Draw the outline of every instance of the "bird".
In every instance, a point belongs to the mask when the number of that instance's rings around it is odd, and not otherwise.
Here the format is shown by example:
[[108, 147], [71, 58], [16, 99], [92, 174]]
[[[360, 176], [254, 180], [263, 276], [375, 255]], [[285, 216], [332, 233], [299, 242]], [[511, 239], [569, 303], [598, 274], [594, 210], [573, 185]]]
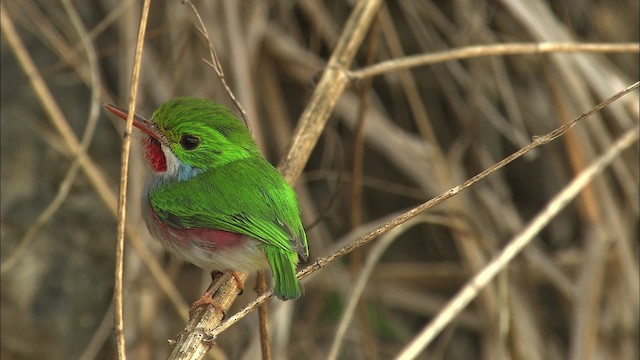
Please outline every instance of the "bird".
[[[248, 130], [227, 106], [208, 99], [189, 97], [176, 97], [162, 104], [149, 119], [135, 113], [133, 125], [143, 132], [141, 141], [150, 171], [144, 186], [142, 198], [142, 215], [150, 234], [160, 242], [168, 251], [184, 261], [211, 272], [250, 272], [270, 268], [273, 280], [273, 292], [280, 300], [292, 300], [301, 297], [302, 290], [296, 275], [296, 267], [300, 259], [306, 260], [309, 254], [307, 238], [296, 193], [274, 166], [266, 160]], [[112, 104], [106, 104], [104, 108], [126, 121], [128, 112]], [[210, 302], [212, 294], [208, 290], [194, 306]]]

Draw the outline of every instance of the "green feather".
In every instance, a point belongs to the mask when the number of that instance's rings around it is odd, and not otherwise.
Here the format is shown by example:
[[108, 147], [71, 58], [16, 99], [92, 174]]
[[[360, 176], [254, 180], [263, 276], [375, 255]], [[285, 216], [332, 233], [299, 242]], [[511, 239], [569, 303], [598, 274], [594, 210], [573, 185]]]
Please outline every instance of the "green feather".
[[[300, 296], [300, 288], [295, 275], [299, 255], [305, 260], [308, 255], [307, 239], [302, 223], [296, 194], [276, 169], [264, 159], [253, 139], [241, 122], [224, 106], [205, 99], [185, 98], [176, 98], [162, 105], [153, 115], [153, 120], [164, 137], [165, 143], [180, 162], [188, 166], [188, 171], [180, 170], [180, 175], [188, 174], [187, 178], [179, 181], [158, 179], [150, 188], [149, 199], [152, 207], [164, 222], [179, 228], [211, 228], [233, 232], [249, 236], [262, 242], [265, 255], [274, 275], [275, 294], [282, 299], [294, 299]], [[199, 136], [201, 143], [195, 150], [184, 150], [180, 144], [180, 138], [186, 134]]]
[[[151, 204], [161, 219], [169, 224], [179, 218], [180, 224], [172, 224], [185, 228], [211, 228], [240, 233], [257, 239], [282, 251], [299, 253], [305, 260], [308, 255], [307, 239], [300, 217], [300, 212], [295, 194], [272, 165], [261, 158], [253, 157], [232, 162], [217, 169], [199, 174], [187, 181], [169, 183], [154, 190], [150, 198]], [[194, 198], [193, 194], [202, 194]]]
[[295, 265], [298, 260], [297, 253], [283, 252], [276, 248], [269, 246], [265, 247], [265, 253], [270, 266], [273, 270], [274, 286], [274, 291], [276, 296], [283, 300], [297, 299], [301, 294], [301, 289], [296, 277], [296, 269]]

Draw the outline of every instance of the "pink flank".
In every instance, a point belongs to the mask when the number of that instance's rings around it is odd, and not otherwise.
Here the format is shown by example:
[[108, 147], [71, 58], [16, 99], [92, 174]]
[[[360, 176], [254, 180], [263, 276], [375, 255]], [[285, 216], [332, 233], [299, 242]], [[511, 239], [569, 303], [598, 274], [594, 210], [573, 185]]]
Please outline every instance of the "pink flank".
[[162, 221], [149, 204], [149, 212], [151, 216], [152, 228], [152, 232], [160, 239], [166, 241], [179, 248], [188, 249], [194, 246], [208, 252], [214, 253], [221, 251], [233, 249], [243, 245], [246, 240], [245, 236], [241, 234], [216, 229], [204, 228], [176, 228]]
[[[245, 242], [244, 236], [236, 233], [213, 229], [192, 228], [190, 229], [181, 229], [176, 231], [186, 239], [190, 239], [196, 246], [206, 251], [214, 252], [224, 250], [232, 249], [237, 247]], [[189, 244], [183, 244], [187, 246]]]

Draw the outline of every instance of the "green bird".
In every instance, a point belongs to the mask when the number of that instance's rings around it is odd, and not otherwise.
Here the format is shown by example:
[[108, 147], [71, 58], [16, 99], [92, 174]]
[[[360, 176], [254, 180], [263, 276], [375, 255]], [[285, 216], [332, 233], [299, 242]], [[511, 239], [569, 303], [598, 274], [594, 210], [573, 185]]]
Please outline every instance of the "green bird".
[[[142, 140], [146, 159], [152, 170], [145, 184], [142, 201], [143, 217], [150, 232], [167, 249], [182, 259], [199, 267], [213, 272], [254, 271], [270, 267], [273, 275], [274, 294], [282, 300], [296, 299], [301, 296], [301, 289], [296, 276], [296, 267], [300, 257], [306, 260], [308, 253], [307, 237], [301, 220], [299, 204], [295, 193], [278, 171], [263, 157], [254, 140], [240, 120], [225, 106], [206, 99], [179, 97], [166, 102], [154, 112], [151, 121], [135, 113], [134, 125], [145, 133]], [[113, 105], [104, 105], [107, 109], [125, 120], [128, 112]]]

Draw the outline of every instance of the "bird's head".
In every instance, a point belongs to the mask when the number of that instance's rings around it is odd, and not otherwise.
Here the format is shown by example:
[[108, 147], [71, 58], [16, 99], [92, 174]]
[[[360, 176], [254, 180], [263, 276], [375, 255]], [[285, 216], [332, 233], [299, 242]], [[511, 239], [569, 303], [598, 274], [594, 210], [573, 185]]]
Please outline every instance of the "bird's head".
[[[187, 97], [179, 97], [166, 102], [154, 112], [151, 120], [134, 113], [134, 125], [145, 133], [143, 140], [146, 158], [154, 172], [168, 175], [189, 176], [185, 172], [189, 173], [206, 171], [230, 162], [250, 157], [260, 152], [255, 142], [245, 127], [235, 115], [225, 106], [206, 99]], [[127, 117], [127, 111], [109, 104], [104, 107], [125, 121]]]

